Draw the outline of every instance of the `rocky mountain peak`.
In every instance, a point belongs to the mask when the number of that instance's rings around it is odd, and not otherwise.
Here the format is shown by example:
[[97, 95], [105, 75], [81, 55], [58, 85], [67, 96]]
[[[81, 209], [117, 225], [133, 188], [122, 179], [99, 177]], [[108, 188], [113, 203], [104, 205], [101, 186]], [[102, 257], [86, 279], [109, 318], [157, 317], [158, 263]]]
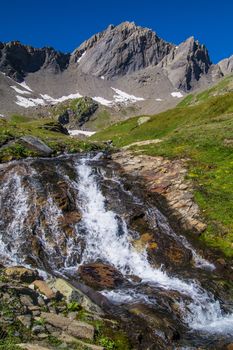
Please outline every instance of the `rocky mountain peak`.
[[[84, 73], [106, 78], [107, 79], [113, 79], [120, 76], [140, 70], [149, 66], [158, 64], [172, 49], [173, 45], [159, 38], [154, 32], [149, 29], [140, 27], [133, 22], [124, 22], [115, 27], [111, 26], [102, 32], [95, 35], [91, 38], [83, 43], [77, 50], [75, 50], [71, 58], [71, 62], [78, 65], [78, 66]], [[81, 56], [85, 54], [85, 60]]]
[[159, 66], [164, 69], [169, 79], [176, 88], [181, 89], [187, 91], [192, 88], [194, 83], [200, 80], [203, 75], [207, 74], [212, 64], [209, 56], [208, 51], [205, 46], [201, 44], [192, 36], [178, 46], [173, 48], [170, 53], [160, 62]]

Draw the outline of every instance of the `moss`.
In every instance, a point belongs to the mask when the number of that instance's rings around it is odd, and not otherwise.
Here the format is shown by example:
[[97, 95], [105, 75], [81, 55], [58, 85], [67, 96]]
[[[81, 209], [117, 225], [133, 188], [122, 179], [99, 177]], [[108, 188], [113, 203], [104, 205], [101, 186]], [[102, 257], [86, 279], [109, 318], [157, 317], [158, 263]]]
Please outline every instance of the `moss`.
[[123, 330], [121, 330], [117, 324], [118, 323], [112, 323], [100, 321], [96, 321], [92, 323], [95, 327], [96, 333], [95, 338], [95, 342], [96, 344], [104, 346], [107, 350], [130, 350], [131, 346], [128, 338], [126, 334]]

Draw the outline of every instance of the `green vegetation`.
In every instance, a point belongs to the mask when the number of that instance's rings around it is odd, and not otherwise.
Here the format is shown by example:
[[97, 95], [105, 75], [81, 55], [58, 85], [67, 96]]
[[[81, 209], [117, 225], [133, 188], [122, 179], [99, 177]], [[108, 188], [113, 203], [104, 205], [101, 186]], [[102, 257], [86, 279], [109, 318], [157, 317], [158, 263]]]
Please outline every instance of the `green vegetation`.
[[210, 98], [210, 97], [222, 95], [233, 91], [233, 75], [230, 75], [225, 78], [224, 78], [219, 82], [215, 85], [209, 89], [199, 93], [189, 95], [184, 99], [181, 102], [178, 106], [183, 107], [192, 105], [200, 103]]
[[30, 156], [36, 156], [37, 154], [20, 143], [19, 138], [22, 136], [28, 135], [37, 137], [46, 143], [54, 151], [54, 155], [59, 154], [63, 152], [74, 153], [82, 151], [89, 151], [97, 149], [102, 146], [87, 141], [76, 139], [62, 133], [46, 129], [45, 125], [54, 121], [51, 119], [32, 119], [22, 116], [15, 115], [8, 121], [0, 118], [0, 162], [8, 161], [14, 159], [18, 159]]
[[[229, 92], [223, 95], [212, 96], [213, 90], [218, 91], [216, 86], [201, 95], [197, 95], [199, 99], [199, 104], [189, 105], [193, 95], [189, 96], [176, 108], [151, 117], [151, 119], [142, 125], [138, 125], [138, 116], [114, 125], [94, 135], [91, 139], [100, 141], [112, 139], [115, 147], [121, 147], [139, 141], [161, 139], [160, 143], [131, 147], [135, 152], [155, 156], [161, 156], [171, 158], [186, 158], [189, 171], [188, 177], [192, 180], [195, 186], [195, 198], [209, 227], [199, 238], [208, 245], [220, 250], [229, 258], [233, 256], [233, 141], [233, 93]], [[232, 80], [228, 77], [218, 85], [224, 88], [225, 84], [229, 85]]]
[[107, 350], [130, 350], [131, 348], [129, 341], [127, 336], [122, 330], [118, 329], [117, 324], [111, 325], [111, 327], [109, 323], [105, 323], [102, 321], [96, 321], [94, 325], [95, 326], [96, 332], [95, 343], [102, 346]]

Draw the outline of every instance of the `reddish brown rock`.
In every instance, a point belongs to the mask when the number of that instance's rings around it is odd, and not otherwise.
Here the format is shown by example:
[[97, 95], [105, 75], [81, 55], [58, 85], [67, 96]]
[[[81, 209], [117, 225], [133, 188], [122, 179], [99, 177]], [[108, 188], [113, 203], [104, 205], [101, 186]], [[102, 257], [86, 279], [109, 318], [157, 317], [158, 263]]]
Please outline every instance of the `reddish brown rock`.
[[90, 286], [95, 289], [110, 289], [115, 288], [123, 284], [124, 280], [124, 278], [122, 274], [117, 270], [113, 267], [105, 264], [99, 263], [91, 263], [84, 265], [80, 266], [78, 272], [80, 276], [84, 283]]

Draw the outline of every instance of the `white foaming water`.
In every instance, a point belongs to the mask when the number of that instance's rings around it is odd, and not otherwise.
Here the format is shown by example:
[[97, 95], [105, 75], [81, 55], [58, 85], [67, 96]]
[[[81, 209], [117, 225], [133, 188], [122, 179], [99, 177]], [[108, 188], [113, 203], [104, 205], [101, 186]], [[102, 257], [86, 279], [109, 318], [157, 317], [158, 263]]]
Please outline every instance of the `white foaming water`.
[[105, 296], [114, 303], [117, 304], [123, 304], [127, 303], [128, 304], [138, 302], [143, 302], [148, 304], [152, 304], [151, 303], [149, 299], [146, 295], [135, 291], [131, 289], [127, 289], [125, 290], [106, 290], [101, 292], [101, 294]]
[[211, 332], [220, 332], [229, 333], [233, 331], [233, 315], [223, 315], [219, 302], [215, 300], [213, 296], [209, 294], [203, 289], [193, 280], [187, 282], [175, 277], [169, 277], [165, 272], [160, 269], [153, 268], [148, 261], [146, 252], [141, 252], [136, 251], [130, 242], [127, 227], [125, 222], [123, 222], [123, 228], [119, 231], [119, 222], [114, 212], [105, 208], [105, 199], [98, 187], [96, 179], [92, 172], [92, 169], [83, 161], [77, 168], [79, 179], [78, 185], [80, 204], [82, 212], [82, 223], [86, 230], [85, 238], [86, 242], [86, 247], [82, 259], [82, 263], [93, 261], [100, 259], [114, 266], [124, 274], [130, 275], [135, 275], [141, 278], [143, 282], [146, 282], [164, 289], [177, 291], [189, 297], [191, 301], [184, 301], [180, 306], [184, 305], [184, 321], [188, 323], [191, 328], [196, 329], [201, 329]]
[[[1, 259], [6, 260], [6, 263], [13, 263], [16, 265], [22, 263], [23, 258], [21, 254], [21, 245], [25, 243], [24, 230], [25, 220], [26, 220], [29, 208], [28, 203], [28, 195], [26, 191], [22, 185], [21, 178], [17, 173], [12, 173], [12, 176], [9, 176], [7, 181], [1, 187], [0, 192], [1, 204], [0, 202], [1, 213], [4, 207], [11, 208], [11, 216], [13, 220], [9, 222], [5, 228], [0, 231], [1, 238], [0, 239], [0, 253]], [[1, 223], [3, 223], [3, 218], [1, 218]], [[9, 188], [11, 188], [10, 194], [9, 192]]]

